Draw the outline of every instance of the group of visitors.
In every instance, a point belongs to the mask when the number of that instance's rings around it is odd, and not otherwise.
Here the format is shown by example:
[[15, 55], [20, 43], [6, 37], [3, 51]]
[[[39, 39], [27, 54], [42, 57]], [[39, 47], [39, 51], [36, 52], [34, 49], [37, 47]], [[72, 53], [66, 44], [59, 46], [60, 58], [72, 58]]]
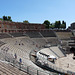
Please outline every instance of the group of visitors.
[[[19, 67], [21, 70], [22, 59], [20, 57], [19, 62]], [[15, 52], [14, 57], [16, 61], [17, 58], [17, 54]]]

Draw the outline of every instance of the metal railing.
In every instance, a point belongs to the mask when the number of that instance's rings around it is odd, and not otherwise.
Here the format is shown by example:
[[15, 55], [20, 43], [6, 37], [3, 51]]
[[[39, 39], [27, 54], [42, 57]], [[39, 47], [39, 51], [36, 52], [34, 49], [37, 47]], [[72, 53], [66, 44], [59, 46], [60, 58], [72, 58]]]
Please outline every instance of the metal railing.
[[55, 71], [63, 74], [73, 75], [71, 74], [75, 75], [75, 72], [69, 71], [70, 70], [65, 70], [61, 68], [54, 66], [56, 65], [51, 62], [47, 60], [40, 56], [40, 59], [38, 59], [42, 62], [40, 62], [42, 66], [43, 63], [43, 66], [45, 62], [44, 61], [45, 59], [47, 63], [47, 67], [50, 68]]
[[[2, 56], [3, 60], [4, 60], [8, 62], [10, 63], [8, 64], [14, 65], [12, 66], [16, 67], [21, 70], [31, 75], [58, 75], [58, 73], [46, 72], [46, 71], [39, 69], [41, 68], [36, 68], [32, 66], [34, 65], [27, 66], [26, 64], [22, 64], [14, 58], [12, 54], [10, 54], [7, 52], [2, 50], [1, 52], [0, 50], [0, 54], [3, 54], [1, 55], [0, 55], [0, 59]], [[59, 68], [54, 65], [49, 61], [47, 59], [48, 65], [47, 66], [54, 70], [59, 72], [59, 73], [68, 74], [69, 75], [74, 74], [75, 75], [75, 73], [70, 71], [63, 70], [62, 68]]]
[[[27, 64], [22, 64], [13, 57], [12, 54], [10, 54], [3, 51], [0, 51], [1, 54], [3, 54], [0, 56], [0, 59], [2, 57], [3, 60], [2, 61], [6, 61], [9, 62], [9, 65], [12, 65], [14, 67], [18, 68], [20, 70], [27, 73], [27, 74], [29, 74], [29, 75], [55, 75], [51, 73], [48, 73], [43, 70], [41, 70], [42, 69], [36, 68], [31, 65], [30, 66], [27, 66]], [[11, 57], [10, 56], [11, 55]], [[5, 56], [3, 57], [3, 56]], [[12, 57], [12, 58], [11, 58]]]

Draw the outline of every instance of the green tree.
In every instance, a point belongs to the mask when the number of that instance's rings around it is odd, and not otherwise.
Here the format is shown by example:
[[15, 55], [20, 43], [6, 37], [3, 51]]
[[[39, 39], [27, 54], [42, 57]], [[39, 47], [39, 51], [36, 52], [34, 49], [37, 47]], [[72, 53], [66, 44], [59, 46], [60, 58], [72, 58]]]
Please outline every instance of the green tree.
[[47, 29], [49, 29], [50, 21], [46, 20], [45, 20], [43, 24], [44, 24]]
[[65, 29], [66, 27], [66, 22], [62, 21], [63, 28]]
[[6, 21], [7, 21], [7, 16], [3, 16], [3, 20]]
[[30, 23], [28, 22], [30, 21], [27, 20], [23, 21], [23, 23]]
[[65, 24], [64, 28], [66, 28], [66, 21]]
[[55, 21], [55, 28], [58, 28], [59, 30], [61, 23], [60, 21], [59, 21]]
[[64, 24], [61, 24], [60, 27], [61, 28], [63, 29], [64, 28]]
[[6, 21], [12, 21], [11, 18], [11, 16], [3, 16], [3, 20]]
[[62, 20], [62, 24], [65, 24], [64, 20], [63, 22]]
[[11, 16], [8, 16], [8, 21], [12, 21], [11, 18]]

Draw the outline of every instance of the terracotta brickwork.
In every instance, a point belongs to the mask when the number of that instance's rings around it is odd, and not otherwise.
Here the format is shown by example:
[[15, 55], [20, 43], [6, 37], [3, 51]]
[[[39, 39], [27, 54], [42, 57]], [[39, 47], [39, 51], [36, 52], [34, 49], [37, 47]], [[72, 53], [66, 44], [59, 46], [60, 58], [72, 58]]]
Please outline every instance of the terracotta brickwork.
[[4, 21], [0, 21], [0, 32], [20, 32], [30, 30], [28, 31], [33, 30], [38, 30], [45, 29], [45, 26], [43, 24], [39, 24], [29, 23], [25, 24], [27, 23], [15, 22]]

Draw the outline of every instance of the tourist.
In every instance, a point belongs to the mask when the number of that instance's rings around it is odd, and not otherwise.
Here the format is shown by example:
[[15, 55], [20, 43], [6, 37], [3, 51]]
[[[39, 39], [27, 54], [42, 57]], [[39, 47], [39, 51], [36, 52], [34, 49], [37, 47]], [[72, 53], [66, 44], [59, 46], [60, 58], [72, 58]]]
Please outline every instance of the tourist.
[[16, 52], [14, 56], [15, 56], [15, 59], [17, 59], [17, 57]]
[[20, 57], [19, 61], [20, 65], [22, 63], [22, 59]]
[[22, 59], [20, 57], [19, 62], [19, 69], [21, 69]]

